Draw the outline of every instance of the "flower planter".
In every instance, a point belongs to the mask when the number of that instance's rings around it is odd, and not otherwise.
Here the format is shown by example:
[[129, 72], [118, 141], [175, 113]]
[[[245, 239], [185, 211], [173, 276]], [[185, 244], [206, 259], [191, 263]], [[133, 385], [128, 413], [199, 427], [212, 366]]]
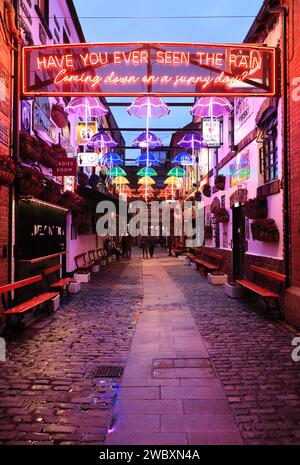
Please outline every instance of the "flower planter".
[[266, 242], [278, 242], [279, 240], [279, 231], [277, 227], [274, 219], [258, 219], [254, 221], [251, 225], [252, 236], [254, 240], [256, 240]]
[[43, 174], [39, 171], [35, 169], [26, 166], [22, 166], [18, 174], [19, 180], [19, 190], [21, 195], [30, 195], [36, 197], [40, 195], [44, 188], [43, 180], [44, 180]]
[[74, 211], [78, 211], [83, 207], [85, 206], [85, 201], [82, 197], [77, 194], [70, 191], [65, 191], [62, 196], [60, 200], [60, 205], [64, 207]]
[[89, 282], [91, 278], [91, 273], [89, 272], [83, 272], [81, 273], [77, 272], [75, 273], [74, 274], [74, 279], [77, 281], [85, 283]]
[[51, 298], [50, 305], [50, 310], [51, 312], [55, 312], [59, 309], [60, 305], [60, 295], [57, 295], [57, 296], [52, 299]]
[[211, 225], [206, 225], [204, 229], [204, 235], [205, 239], [209, 240], [213, 238], [213, 229]]
[[226, 177], [223, 175], [216, 175], [215, 178], [214, 184], [216, 189], [220, 190], [224, 190], [225, 189], [226, 181]]
[[79, 292], [81, 289], [81, 282], [79, 281], [72, 281], [69, 286], [69, 291], [71, 294], [75, 294]]
[[204, 185], [202, 191], [204, 196], [209, 197], [211, 197], [211, 187], [208, 183]]
[[53, 181], [47, 180], [46, 182], [46, 186], [42, 194], [42, 199], [50, 203], [57, 204], [58, 204], [61, 198], [61, 185]]
[[216, 271], [216, 274], [212, 273], [208, 273], [207, 278], [208, 276], [208, 281], [210, 284], [217, 285], [224, 285], [228, 280], [228, 275], [225, 274], [220, 272], [218, 275]]
[[107, 260], [106, 259], [102, 259], [100, 262], [100, 266], [105, 267], [107, 264]]
[[197, 270], [197, 264], [195, 262], [191, 262], [191, 269], [196, 270]]
[[186, 256], [183, 262], [185, 266], [189, 266], [191, 264], [191, 260], [188, 258]]
[[215, 214], [215, 219], [217, 223], [228, 223], [229, 221], [229, 215], [228, 211], [224, 208], [220, 208], [216, 210], [215, 209], [214, 216]]
[[246, 203], [245, 202], [244, 209], [245, 215], [247, 218], [255, 220], [255, 219], [259, 219], [266, 218], [268, 213], [267, 199], [264, 197], [260, 198], [249, 199]]
[[237, 299], [242, 298], [244, 294], [244, 290], [243, 287], [238, 285], [234, 283], [225, 283], [224, 288], [226, 295], [233, 299]]

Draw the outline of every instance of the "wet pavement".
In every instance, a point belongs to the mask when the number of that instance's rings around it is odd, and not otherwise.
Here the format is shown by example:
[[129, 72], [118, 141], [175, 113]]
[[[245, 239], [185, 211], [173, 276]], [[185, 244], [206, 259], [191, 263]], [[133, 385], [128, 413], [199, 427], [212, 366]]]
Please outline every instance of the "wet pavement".
[[[0, 444], [265, 444], [300, 444], [300, 364], [291, 360], [291, 340], [299, 334], [283, 323], [264, 319], [260, 309], [242, 301], [233, 300], [226, 296], [222, 287], [210, 285], [198, 272], [186, 266], [177, 257], [169, 258], [165, 252], [157, 250], [157, 259], [140, 260], [140, 251], [136, 251], [131, 262], [112, 263], [93, 276], [91, 283], [84, 284], [81, 292], [64, 301], [63, 307], [49, 317], [45, 316], [7, 344], [8, 361], [0, 364]], [[95, 378], [95, 369], [105, 364], [125, 368], [122, 378]]]

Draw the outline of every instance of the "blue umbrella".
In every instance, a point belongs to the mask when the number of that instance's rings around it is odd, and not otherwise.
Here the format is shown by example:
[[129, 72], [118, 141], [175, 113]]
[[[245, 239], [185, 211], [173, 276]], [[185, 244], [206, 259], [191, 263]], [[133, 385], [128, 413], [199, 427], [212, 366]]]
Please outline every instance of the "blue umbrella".
[[102, 131], [99, 132], [93, 136], [88, 144], [88, 148], [90, 149], [94, 149], [96, 148], [101, 150], [102, 151], [104, 147], [109, 148], [110, 148], [118, 145], [116, 141], [108, 134], [105, 132], [101, 132]]
[[152, 165], [156, 166], [160, 163], [153, 152], [149, 152], [147, 155], [147, 152], [143, 152], [136, 160], [137, 164], [142, 165], [150, 166]]
[[117, 153], [113, 152], [108, 152], [103, 156], [102, 161], [102, 163], [110, 166], [110, 168], [115, 165], [118, 165], [123, 164], [123, 160], [122, 159]]
[[195, 162], [195, 157], [190, 154], [186, 152], [182, 152], [178, 154], [171, 160], [171, 163], [175, 164], [179, 164], [183, 166], [189, 166], [194, 164]]

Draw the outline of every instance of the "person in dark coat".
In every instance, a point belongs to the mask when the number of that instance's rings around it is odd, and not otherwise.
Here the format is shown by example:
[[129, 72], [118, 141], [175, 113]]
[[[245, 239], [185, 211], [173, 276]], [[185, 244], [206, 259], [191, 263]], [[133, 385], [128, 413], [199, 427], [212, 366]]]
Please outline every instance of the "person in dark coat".
[[150, 237], [149, 240], [149, 249], [150, 257], [153, 258], [154, 251], [155, 247], [155, 241], [153, 237]]

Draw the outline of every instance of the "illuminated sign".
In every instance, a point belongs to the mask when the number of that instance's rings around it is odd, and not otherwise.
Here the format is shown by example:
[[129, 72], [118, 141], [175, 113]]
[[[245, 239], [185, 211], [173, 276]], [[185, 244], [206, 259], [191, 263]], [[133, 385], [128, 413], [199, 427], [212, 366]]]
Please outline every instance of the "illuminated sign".
[[80, 145], [86, 145], [97, 132], [97, 126], [96, 122], [92, 122], [84, 123], [86, 122], [81, 122], [77, 124], [77, 144]]
[[74, 96], [78, 95], [131, 96], [150, 94], [169, 96], [233, 95], [238, 96], [249, 95], [270, 96], [275, 94], [276, 48], [257, 45], [239, 44], [234, 45], [174, 43], [102, 43], [100, 44], [76, 44], [33, 46], [23, 48], [23, 94], [28, 96], [41, 95], [57, 95]]
[[99, 161], [99, 155], [98, 153], [90, 152], [82, 152], [78, 154], [77, 158], [79, 167], [95, 167], [98, 165]]
[[249, 151], [247, 151], [238, 154], [234, 162], [235, 163], [230, 164], [230, 187], [233, 187], [246, 180], [249, 179], [250, 175], [250, 166]]
[[202, 132], [203, 140], [207, 143], [208, 147], [220, 147], [221, 143], [221, 132], [220, 119], [216, 118], [203, 118], [202, 121]]
[[55, 176], [76, 176], [77, 174], [77, 162], [76, 158], [58, 157], [57, 158], [57, 163], [56, 167], [53, 168], [52, 173]]

